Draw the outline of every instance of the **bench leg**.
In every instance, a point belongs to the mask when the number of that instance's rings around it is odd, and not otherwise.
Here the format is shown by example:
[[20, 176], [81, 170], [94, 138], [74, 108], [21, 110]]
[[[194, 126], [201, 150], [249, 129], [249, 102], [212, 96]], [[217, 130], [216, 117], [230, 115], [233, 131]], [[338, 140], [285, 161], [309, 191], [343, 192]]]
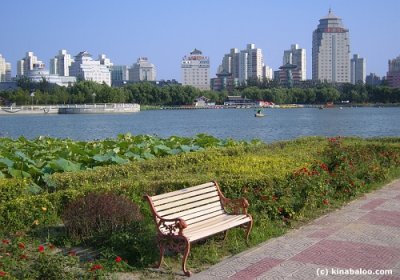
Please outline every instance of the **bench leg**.
[[246, 243], [248, 243], [249, 236], [253, 225], [253, 220], [252, 220], [247, 224], [246, 237]]
[[163, 260], [165, 249], [165, 241], [162, 237], [158, 237], [158, 242], [159, 252], [160, 254], [158, 263], [153, 267], [157, 268], [160, 268], [161, 265]]
[[192, 273], [188, 270], [186, 268], [186, 263], [188, 256], [190, 252], [191, 246], [189, 241], [185, 239], [184, 241], [185, 243], [185, 249], [183, 254], [182, 263], [182, 269], [185, 275], [186, 276], [190, 277]]

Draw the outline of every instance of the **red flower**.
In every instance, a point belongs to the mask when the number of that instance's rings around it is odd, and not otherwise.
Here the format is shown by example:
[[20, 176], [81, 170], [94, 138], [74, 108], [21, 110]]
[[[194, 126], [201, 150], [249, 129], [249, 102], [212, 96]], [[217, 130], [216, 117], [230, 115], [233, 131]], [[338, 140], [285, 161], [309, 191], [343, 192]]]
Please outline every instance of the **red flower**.
[[25, 248], [25, 244], [20, 242], [19, 244], [18, 242], [18, 246], [20, 249], [24, 249]]
[[123, 259], [119, 256], [117, 256], [115, 260], [117, 263], [121, 262], [122, 260]]
[[90, 269], [90, 271], [94, 272], [93, 271], [104, 269], [103, 268], [103, 266], [99, 264], [94, 264]]
[[40, 245], [38, 248], [39, 253], [40, 252], [44, 252], [45, 249], [44, 246]]
[[20, 256], [20, 258], [21, 260], [26, 259], [28, 259], [27, 255], [24, 255], [24, 254]]
[[324, 205], [329, 205], [329, 200], [328, 199], [324, 199], [323, 202]]
[[277, 199], [277, 198], [274, 194], [272, 197], [272, 201], [276, 201]]
[[5, 277], [7, 273], [3, 271], [0, 271], [0, 277]]
[[329, 171], [329, 170], [328, 166], [324, 163], [321, 163], [320, 165], [321, 169], [326, 170], [324, 171]]
[[10, 244], [10, 240], [6, 239], [3, 239], [2, 242], [4, 244], [8, 244], [6, 245]]

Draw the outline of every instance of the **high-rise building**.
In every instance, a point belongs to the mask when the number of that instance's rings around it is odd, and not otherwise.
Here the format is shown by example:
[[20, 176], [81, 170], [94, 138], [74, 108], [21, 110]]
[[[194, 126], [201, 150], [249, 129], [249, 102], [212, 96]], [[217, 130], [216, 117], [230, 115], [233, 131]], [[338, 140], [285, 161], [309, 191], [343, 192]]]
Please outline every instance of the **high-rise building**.
[[388, 61], [388, 70], [386, 79], [389, 86], [392, 87], [400, 88], [400, 54], [398, 57]]
[[139, 58], [138, 58], [136, 64], [135, 62], [129, 70], [129, 80], [134, 82], [147, 81], [156, 81], [156, 69], [154, 65], [155, 64], [150, 63], [147, 57], [141, 57]]
[[263, 77], [263, 65], [264, 67], [262, 50], [259, 48], [255, 48], [255, 44], [248, 44], [245, 50], [240, 51], [239, 58], [239, 82], [244, 83], [249, 79], [256, 79], [261, 80]]
[[6, 82], [11, 81], [11, 64], [7, 62], [6, 63], [5, 57], [4, 59], [0, 53], [0, 82]]
[[380, 85], [382, 81], [381, 78], [374, 73], [370, 73], [370, 74], [366, 76], [366, 84], [372, 86], [376, 86]]
[[32, 53], [34, 52], [27, 52], [25, 57], [17, 62], [17, 76], [19, 77], [28, 75], [30, 71], [34, 69], [34, 65], [40, 65], [45, 64], [43, 62], [38, 60], [38, 58]]
[[210, 69], [210, 62], [208, 57], [204, 56], [200, 50], [194, 49], [191, 53], [183, 58], [181, 63], [182, 83], [184, 85], [189, 85], [202, 90], [210, 90], [210, 77], [209, 73]]
[[71, 65], [69, 69], [70, 75], [82, 80], [90, 80], [99, 83], [104, 83], [111, 86], [111, 76], [109, 66], [104, 65], [112, 63], [104, 57], [100, 56], [103, 61], [97, 61], [93, 60], [91, 55], [87, 51], [82, 51], [75, 56], [75, 61]]
[[351, 76], [350, 74], [351, 79], [350, 80], [352, 84], [362, 83], [365, 84], [366, 72], [366, 63], [365, 59], [358, 56], [358, 54], [354, 54], [353, 57], [350, 62]]
[[350, 82], [350, 45], [349, 30], [344, 27], [340, 18], [333, 14], [330, 9], [327, 16], [319, 20], [319, 24], [317, 28], [313, 33], [312, 50], [312, 79], [315, 80], [331, 82], [346, 83]]
[[301, 48], [300, 49], [298, 44], [291, 44], [291, 49], [287, 50], [284, 51], [283, 59], [283, 63], [282, 65], [290, 64], [295, 65], [297, 66], [296, 71], [300, 72], [300, 76], [299, 78], [301, 81], [306, 80], [306, 50]]
[[71, 65], [73, 61], [70, 54], [68, 54], [66, 50], [59, 50], [59, 51], [58, 55], [51, 59], [50, 62], [50, 74], [62, 76], [69, 76], [69, 68]]
[[241, 83], [246, 83], [248, 79], [256, 79], [260, 80], [264, 78], [272, 79], [272, 72], [268, 66], [264, 65], [262, 49], [256, 48], [254, 44], [247, 44], [246, 49], [240, 51], [236, 48], [232, 48], [229, 53], [224, 55], [220, 69], [219, 73], [225, 72], [227, 73], [231, 73], [233, 79], [237, 79]]
[[124, 83], [125, 82], [129, 80], [129, 71], [128, 66], [124, 65], [114, 65], [110, 67], [111, 75], [111, 80], [112, 86], [122, 86]]

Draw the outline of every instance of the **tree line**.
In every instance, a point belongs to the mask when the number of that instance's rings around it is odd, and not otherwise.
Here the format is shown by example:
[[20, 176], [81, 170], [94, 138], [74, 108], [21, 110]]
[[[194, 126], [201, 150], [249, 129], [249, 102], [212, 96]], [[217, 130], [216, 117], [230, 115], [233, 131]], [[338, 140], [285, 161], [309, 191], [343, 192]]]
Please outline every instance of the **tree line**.
[[[194, 100], [203, 95], [217, 104], [223, 104], [228, 95], [227, 91], [218, 92], [214, 91], [202, 91], [191, 86], [186, 86], [175, 84], [159, 86], [155, 84], [147, 82], [128, 84], [122, 87], [115, 88], [104, 84], [100, 84], [90, 81], [80, 81], [69, 87], [64, 87], [49, 83], [45, 80], [34, 84], [27, 79], [21, 79], [17, 81], [18, 87], [12, 90], [4, 90], [0, 92], [0, 102], [4, 105], [14, 104], [21, 105], [81, 104], [100, 103], [138, 103], [144, 105], [166, 106], [187, 105], [193, 104]], [[246, 86], [240, 86], [229, 94], [245, 97], [252, 100], [263, 100], [273, 102], [277, 104], [323, 104], [327, 102], [338, 102], [347, 101], [351, 103], [400, 103], [400, 89], [383, 86], [374, 87], [366, 85], [315, 83], [309, 81], [297, 84], [294, 88], [286, 88], [273, 81], [267, 82], [259, 82], [249, 81]]]

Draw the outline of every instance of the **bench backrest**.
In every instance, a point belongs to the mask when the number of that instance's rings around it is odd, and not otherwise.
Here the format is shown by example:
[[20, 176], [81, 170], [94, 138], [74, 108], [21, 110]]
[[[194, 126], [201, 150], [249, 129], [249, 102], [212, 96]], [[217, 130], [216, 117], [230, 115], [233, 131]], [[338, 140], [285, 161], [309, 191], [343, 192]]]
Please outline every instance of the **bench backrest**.
[[221, 196], [219, 188], [216, 182], [207, 183], [175, 191], [150, 197], [155, 213], [164, 219], [168, 219], [183, 218], [188, 226], [197, 223], [216, 217], [225, 213], [221, 203]]

